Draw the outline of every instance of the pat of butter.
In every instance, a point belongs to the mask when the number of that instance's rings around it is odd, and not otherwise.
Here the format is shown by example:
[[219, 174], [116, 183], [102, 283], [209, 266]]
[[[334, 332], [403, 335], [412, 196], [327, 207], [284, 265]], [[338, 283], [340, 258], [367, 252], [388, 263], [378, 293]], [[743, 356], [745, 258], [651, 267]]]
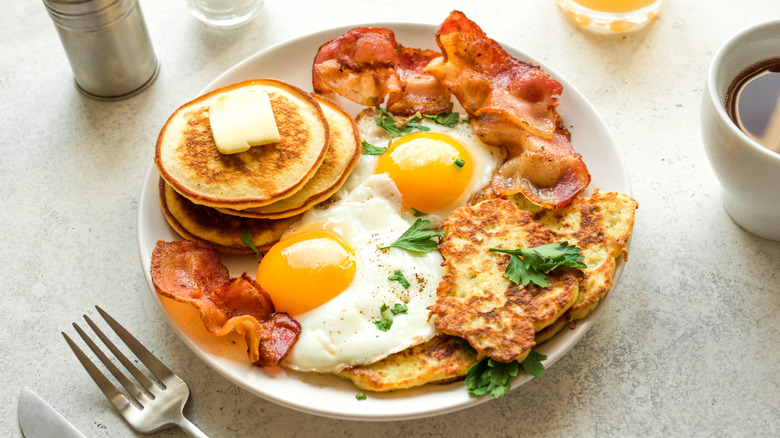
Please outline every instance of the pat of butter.
[[226, 94], [218, 97], [209, 109], [210, 124], [214, 140], [219, 151], [224, 154], [233, 154], [246, 151], [252, 146], [257, 146], [280, 141], [280, 135], [274, 117], [268, 93], [261, 91], [251, 91], [242, 93]]

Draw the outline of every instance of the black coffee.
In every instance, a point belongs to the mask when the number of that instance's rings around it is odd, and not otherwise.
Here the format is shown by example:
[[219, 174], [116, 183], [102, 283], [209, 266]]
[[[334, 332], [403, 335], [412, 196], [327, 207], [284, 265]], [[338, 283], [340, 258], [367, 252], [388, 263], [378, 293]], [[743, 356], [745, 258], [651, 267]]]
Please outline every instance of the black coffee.
[[727, 92], [725, 105], [728, 115], [739, 128], [756, 141], [771, 150], [780, 153], [780, 58], [760, 62], [749, 67], [739, 74], [730, 85]]

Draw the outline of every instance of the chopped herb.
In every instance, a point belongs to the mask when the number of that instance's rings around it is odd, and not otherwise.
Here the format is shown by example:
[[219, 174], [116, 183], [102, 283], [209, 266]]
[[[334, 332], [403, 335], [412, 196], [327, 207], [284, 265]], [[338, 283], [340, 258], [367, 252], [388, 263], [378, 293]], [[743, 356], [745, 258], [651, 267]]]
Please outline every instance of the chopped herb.
[[457, 158], [454, 162], [453, 164], [458, 171], [461, 171], [464, 165], [466, 164], [465, 161], [460, 158]]
[[410, 287], [410, 283], [408, 281], [405, 277], [401, 270], [395, 270], [393, 274], [388, 277], [388, 280], [394, 281], [398, 281], [406, 290]]
[[431, 119], [436, 123], [448, 127], [452, 127], [456, 126], [459, 122], [460, 117], [459, 113], [452, 111], [452, 103], [448, 111], [438, 114], [424, 114], [423, 117]]
[[415, 217], [420, 217], [428, 215], [428, 214], [415, 209], [416, 208], [410, 208], [410, 209], [413, 213]]
[[397, 302], [391, 310], [390, 310], [393, 315], [403, 314], [407, 314], [408, 310], [408, 307], [404, 304], [398, 303]]
[[526, 286], [530, 281], [541, 287], [548, 286], [547, 275], [559, 266], [566, 266], [576, 268], [584, 268], [588, 266], [580, 261], [585, 257], [580, 253], [581, 249], [575, 245], [570, 246], [565, 241], [561, 243], [542, 245], [534, 248], [510, 250], [495, 248], [490, 248], [491, 251], [509, 254], [511, 259], [505, 270], [505, 277], [516, 284]]
[[407, 122], [402, 131], [406, 133], [412, 131], [410, 130], [416, 129], [420, 131], [430, 131], [430, 128], [417, 122], [419, 122], [421, 118], [419, 116], [415, 116]]
[[363, 140], [362, 143], [363, 152], [361, 153], [364, 155], [381, 155], [389, 148], [385, 147], [378, 147], [371, 144]]
[[[488, 394], [495, 398], [497, 398], [509, 392], [511, 388], [510, 379], [518, 374], [519, 368], [517, 361], [506, 363], [495, 361], [489, 358], [484, 358], [479, 362], [470, 367], [467, 372], [468, 376], [465, 381], [467, 388], [472, 395], [477, 396], [482, 396]], [[539, 378], [541, 378], [545, 369], [541, 361], [548, 357], [539, 353], [532, 349], [526, 358], [521, 364], [524, 372]]]
[[356, 397], [357, 400], [366, 400], [367, 398], [367, 396], [362, 392], [358, 392], [355, 397]]
[[415, 116], [410, 120], [400, 129], [396, 124], [395, 116], [379, 106], [373, 107], [380, 112], [376, 120], [376, 124], [384, 129], [389, 133], [395, 137], [399, 137], [416, 129], [420, 131], [429, 131], [431, 128], [418, 123], [421, 117]]
[[[393, 318], [386, 315], [385, 313], [388, 309], [387, 305], [383, 303], [380, 309], [380, 320], [374, 322], [377, 328], [382, 331], [388, 331], [391, 327], [393, 322]], [[407, 306], [405, 304], [397, 303], [390, 311], [393, 316], [400, 314], [406, 314], [408, 310]]]
[[385, 312], [388, 308], [384, 302], [380, 308], [380, 320], [374, 322], [377, 328], [381, 331], [388, 331], [392, 324], [392, 318], [388, 318], [385, 314]]
[[430, 221], [418, 218], [409, 229], [400, 236], [397, 240], [386, 247], [379, 249], [385, 249], [391, 247], [395, 247], [418, 253], [429, 253], [436, 249], [438, 242], [430, 239], [433, 238], [440, 238], [444, 234], [427, 228], [431, 225]]
[[259, 256], [259, 251], [253, 242], [253, 238], [251, 233], [247, 232], [246, 232], [241, 235], [241, 239], [242, 243], [251, 249], [254, 253], [255, 257]]

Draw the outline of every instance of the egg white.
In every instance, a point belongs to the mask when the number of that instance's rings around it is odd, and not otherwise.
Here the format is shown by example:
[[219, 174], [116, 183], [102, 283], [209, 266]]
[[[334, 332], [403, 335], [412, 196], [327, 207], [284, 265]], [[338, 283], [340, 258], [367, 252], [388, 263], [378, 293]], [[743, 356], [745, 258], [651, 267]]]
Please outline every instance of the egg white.
[[[356, 256], [356, 270], [351, 284], [336, 297], [315, 309], [295, 317], [301, 323], [302, 331], [295, 346], [284, 362], [285, 366], [300, 371], [335, 372], [346, 367], [370, 363], [434, 337], [436, 331], [428, 319], [428, 307], [435, 303], [437, 287], [443, 274], [442, 258], [438, 251], [420, 255], [396, 248], [381, 249], [394, 241], [412, 224], [400, 214], [400, 196], [387, 175], [373, 175], [341, 201], [326, 209], [310, 211], [290, 234], [315, 230], [325, 231], [338, 235], [352, 247]], [[391, 328], [387, 331], [380, 331], [374, 323], [380, 319], [380, 308], [384, 303], [389, 309], [398, 303], [407, 305], [407, 313], [394, 316]], [[396, 270], [400, 270], [411, 284], [407, 290], [398, 282], [387, 279]]]

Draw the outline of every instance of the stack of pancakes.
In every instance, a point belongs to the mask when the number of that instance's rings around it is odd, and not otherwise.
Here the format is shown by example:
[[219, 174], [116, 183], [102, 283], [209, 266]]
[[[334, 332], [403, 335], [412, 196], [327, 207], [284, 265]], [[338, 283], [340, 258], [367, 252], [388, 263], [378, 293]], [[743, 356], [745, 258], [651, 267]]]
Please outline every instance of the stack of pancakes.
[[[253, 251], [241, 238], [247, 233], [251, 234], [253, 244], [261, 251], [268, 249], [296, 219], [298, 215], [330, 197], [341, 187], [360, 156], [360, 137], [353, 118], [334, 102], [281, 81], [270, 79], [258, 79], [238, 83], [212, 91], [182, 106], [173, 113], [159, 133], [154, 160], [160, 172], [160, 197], [165, 218], [182, 237], [226, 253], [247, 254]], [[245, 152], [227, 155], [218, 151], [210, 128], [209, 107], [218, 97], [228, 93], [241, 93], [261, 90], [268, 93], [281, 140], [270, 144], [252, 147]]]

